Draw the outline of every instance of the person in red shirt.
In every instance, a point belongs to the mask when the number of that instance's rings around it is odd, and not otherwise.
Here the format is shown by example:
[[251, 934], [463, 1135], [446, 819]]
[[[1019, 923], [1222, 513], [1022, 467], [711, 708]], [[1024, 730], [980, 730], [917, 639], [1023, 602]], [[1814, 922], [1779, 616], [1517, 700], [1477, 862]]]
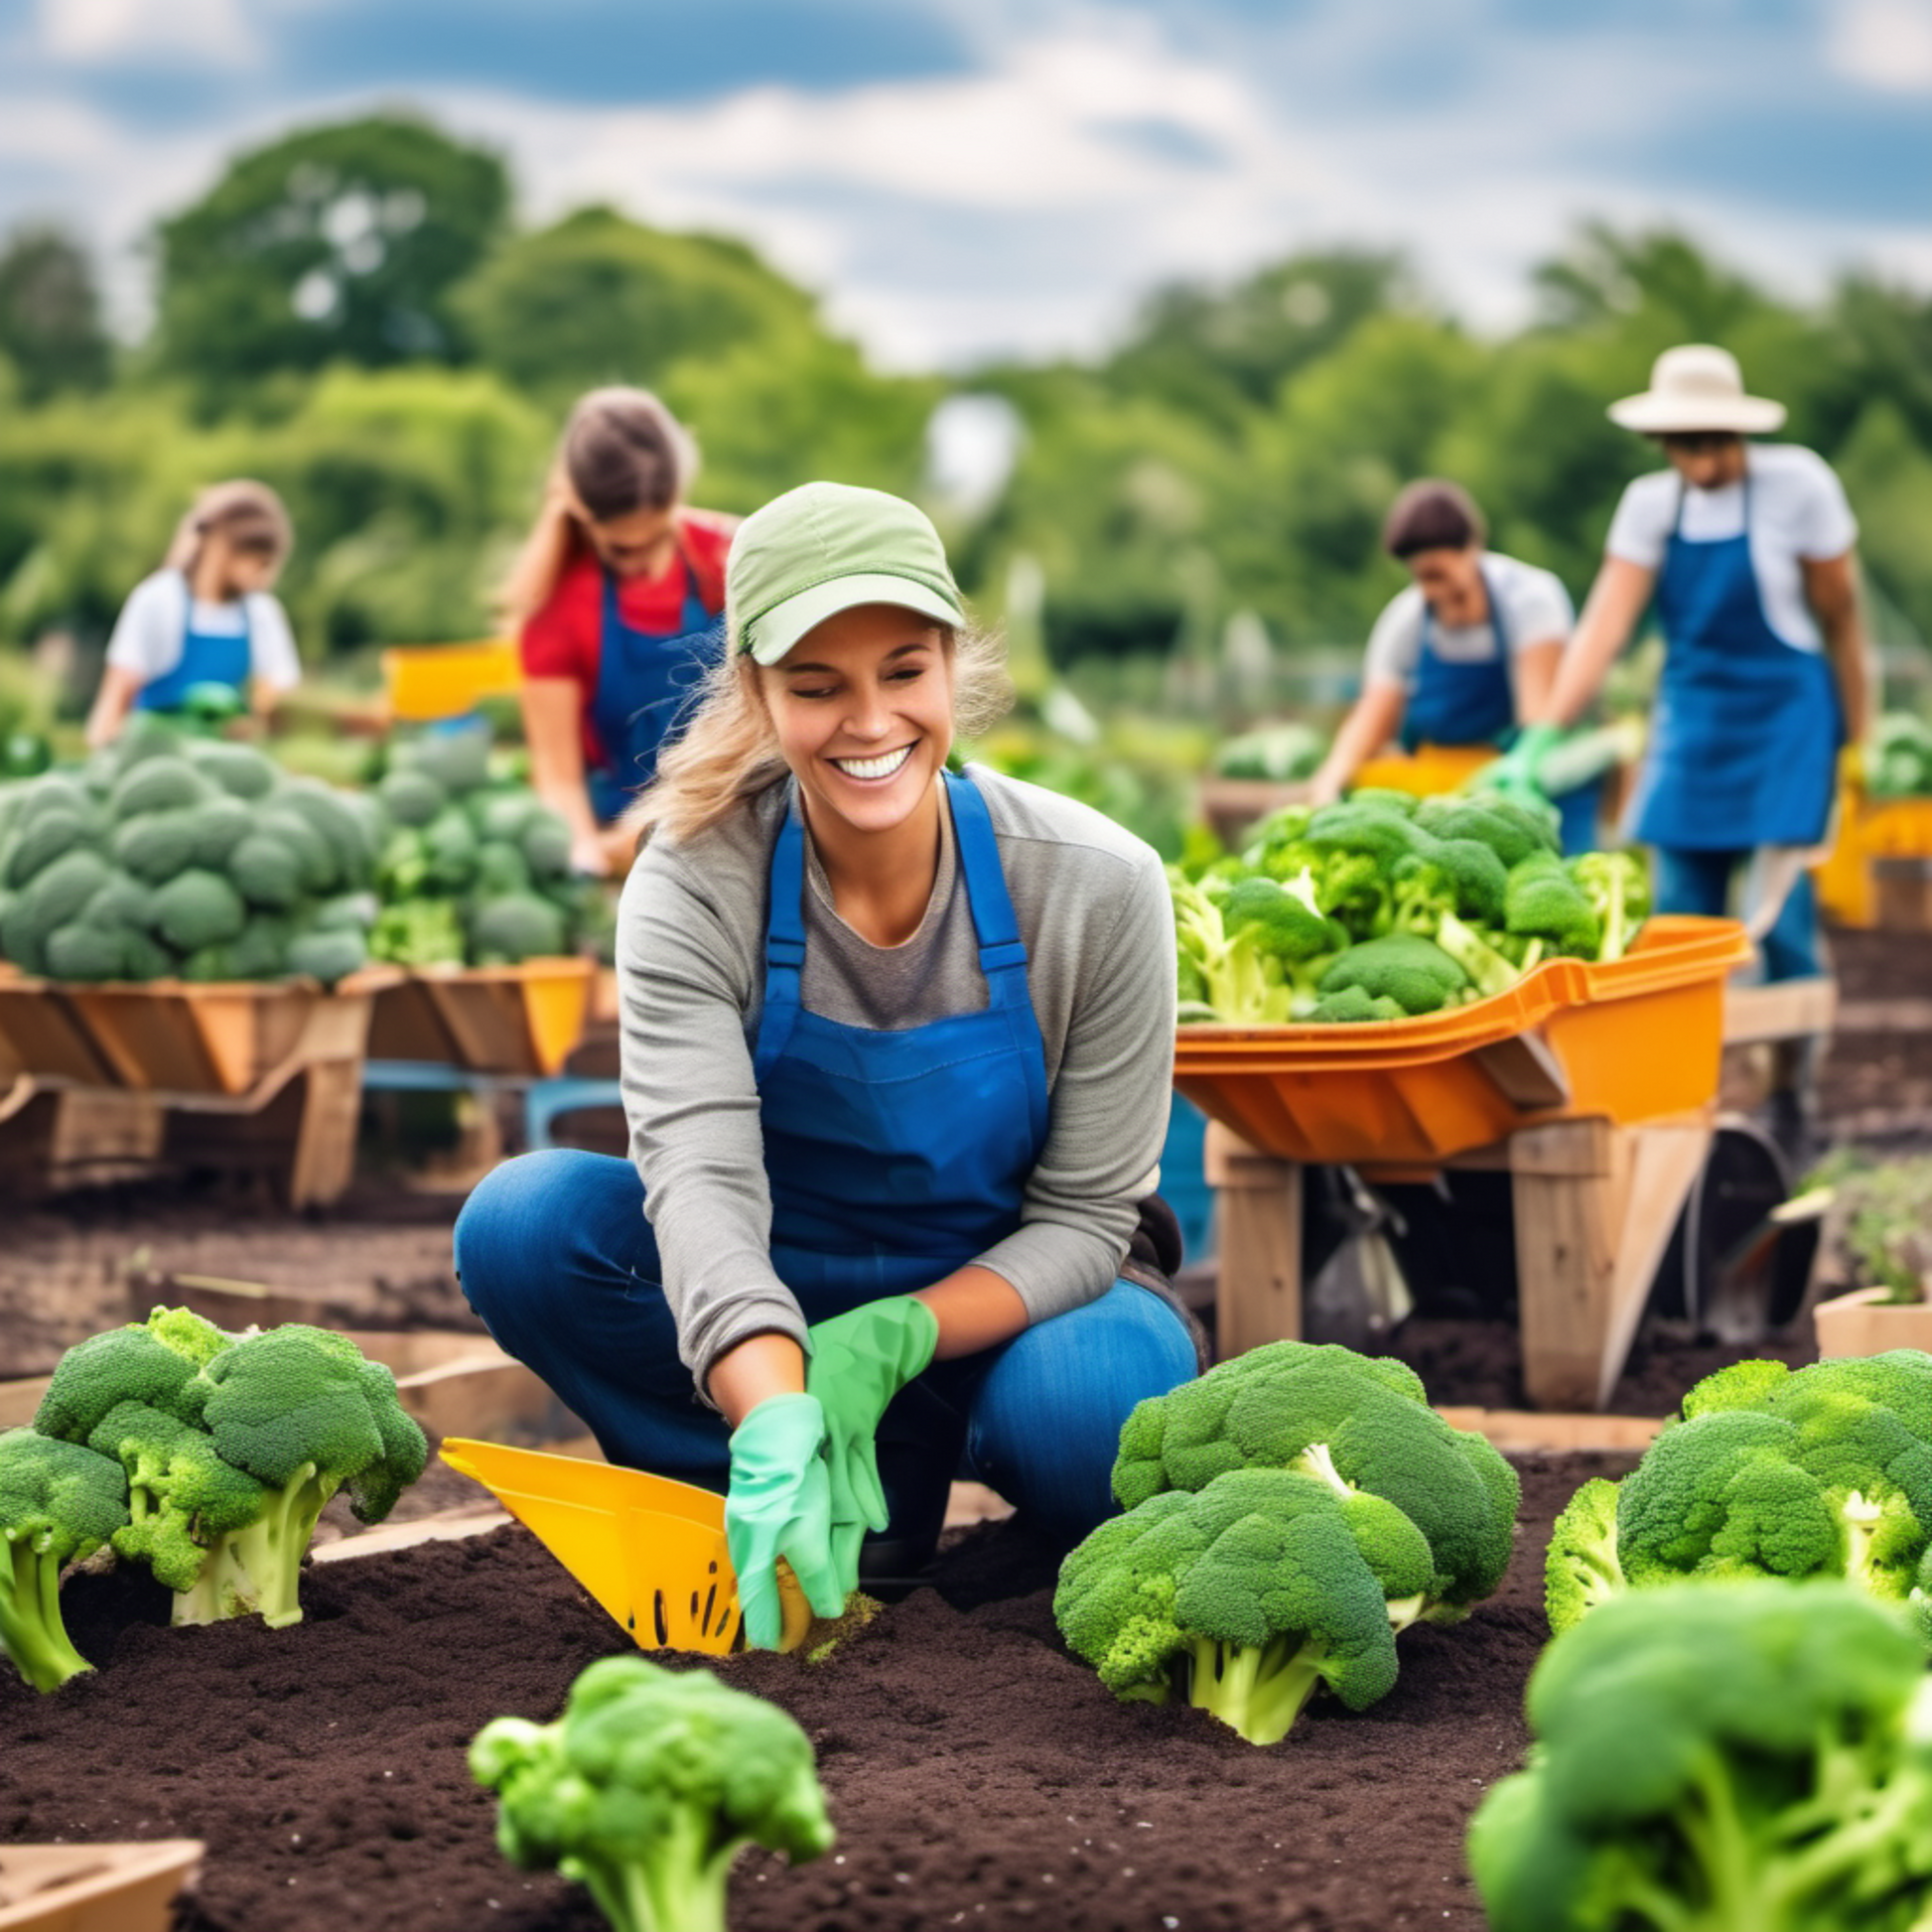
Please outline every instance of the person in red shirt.
[[635, 843], [617, 821], [654, 774], [659, 750], [676, 737], [723, 645], [724, 565], [736, 519], [692, 509], [683, 500], [698, 461], [693, 441], [658, 398], [635, 388], [608, 387], [585, 394], [572, 410], [552, 470], [542, 510], [503, 592], [504, 613], [519, 625], [524, 723], [535, 790], [571, 824], [576, 870], [600, 876], [628, 867]]

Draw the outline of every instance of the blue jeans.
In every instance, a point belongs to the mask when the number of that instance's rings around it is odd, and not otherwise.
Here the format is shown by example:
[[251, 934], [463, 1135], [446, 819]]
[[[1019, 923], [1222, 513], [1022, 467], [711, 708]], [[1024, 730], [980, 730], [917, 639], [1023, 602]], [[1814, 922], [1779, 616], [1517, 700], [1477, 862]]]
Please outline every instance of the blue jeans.
[[[696, 1399], [691, 1373], [682, 1363], [639, 1177], [628, 1161], [561, 1148], [526, 1154], [497, 1167], [470, 1195], [454, 1228], [456, 1267], [465, 1295], [501, 1347], [534, 1370], [589, 1427], [611, 1461], [723, 1489], [729, 1470], [728, 1426]], [[985, 1482], [1035, 1521], [1062, 1537], [1077, 1538], [1113, 1511], [1110, 1476], [1122, 1425], [1139, 1400], [1165, 1393], [1196, 1372], [1192, 1340], [1177, 1311], [1140, 1285], [1119, 1279], [1100, 1299], [1036, 1324], [982, 1354], [935, 1364], [896, 1400], [881, 1428], [882, 1448], [894, 1430], [957, 1431], [946, 1468]], [[807, 1323], [825, 1319], [871, 1299], [867, 1292], [819, 1291], [800, 1300]]]
[[[1734, 874], [1752, 858], [1749, 850], [1712, 851], [1657, 848], [1655, 852], [1655, 906], [1659, 912], [1725, 916]], [[1809, 872], [1801, 873], [1761, 945], [1766, 983], [1821, 975], [1826, 970], [1813, 882]]]

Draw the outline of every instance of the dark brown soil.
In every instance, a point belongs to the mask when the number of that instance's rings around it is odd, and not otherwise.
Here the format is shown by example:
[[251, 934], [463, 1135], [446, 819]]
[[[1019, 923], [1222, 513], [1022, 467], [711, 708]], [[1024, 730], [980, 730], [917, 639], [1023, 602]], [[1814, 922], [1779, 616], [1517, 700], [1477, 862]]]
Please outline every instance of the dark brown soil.
[[[1116, 1704], [1060, 1645], [1050, 1617], [1051, 1559], [1015, 1525], [975, 1532], [950, 1553], [940, 1590], [919, 1590], [818, 1667], [768, 1655], [729, 1661], [726, 1675], [791, 1710], [814, 1739], [840, 1838], [834, 1856], [794, 1871], [761, 1852], [742, 1860], [733, 1890], [736, 1932], [909, 1932], [959, 1925], [1170, 1932], [1373, 1932], [1424, 1925], [1473, 1932], [1482, 1924], [1460, 1862], [1465, 1822], [1482, 1789], [1521, 1757], [1523, 1683], [1543, 1640], [1539, 1555], [1554, 1513], [1586, 1476], [1626, 1470], [1628, 1457], [1527, 1457], [1518, 1559], [1503, 1591], [1459, 1628], [1405, 1633], [1401, 1683], [1383, 1703], [1358, 1716], [1316, 1705], [1282, 1746], [1258, 1751], [1198, 1714]], [[251, 1623], [178, 1632], [156, 1626], [162, 1606], [140, 1578], [74, 1578], [70, 1624], [100, 1670], [49, 1699], [0, 1683], [0, 1839], [200, 1836], [211, 1846], [204, 1883], [181, 1932], [593, 1932], [601, 1921], [569, 1884], [506, 1866], [491, 1846], [493, 1800], [469, 1784], [464, 1751], [477, 1727], [500, 1712], [548, 1719], [585, 1663], [624, 1647], [621, 1636], [522, 1530], [321, 1568], [306, 1581], [308, 1621], [278, 1634]]]

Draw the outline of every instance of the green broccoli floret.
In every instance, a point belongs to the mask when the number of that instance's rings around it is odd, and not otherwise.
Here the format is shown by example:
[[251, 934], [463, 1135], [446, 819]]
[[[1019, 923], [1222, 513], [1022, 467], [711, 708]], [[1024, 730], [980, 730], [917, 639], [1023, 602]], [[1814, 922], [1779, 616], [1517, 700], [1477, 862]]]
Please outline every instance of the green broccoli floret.
[[226, 792], [245, 802], [263, 798], [279, 784], [281, 774], [273, 761], [252, 747], [219, 740], [196, 740], [189, 747], [189, 756], [198, 770]]
[[115, 780], [107, 800], [109, 812], [119, 822], [152, 812], [196, 806], [207, 802], [210, 796], [210, 785], [188, 760], [157, 757], [146, 759], [130, 766]]
[[312, 930], [299, 934], [289, 942], [286, 953], [286, 971], [293, 975], [316, 979], [326, 986], [333, 987], [367, 964], [368, 948], [362, 932], [356, 929]]
[[290, 970], [288, 955], [290, 931], [287, 921], [272, 914], [252, 911], [242, 932], [226, 949], [228, 964], [235, 979], [249, 981], [273, 980], [285, 976]]
[[1588, 899], [1554, 854], [1534, 853], [1509, 871], [1504, 925], [1510, 933], [1544, 941], [1550, 952], [1592, 959], [1603, 938], [1597, 916]]
[[1399, 1509], [1375, 1497], [1349, 1495], [1316, 1476], [1268, 1467], [1225, 1472], [1196, 1492], [1165, 1491], [1100, 1526], [1064, 1560], [1055, 1595], [1054, 1614], [1070, 1647], [1095, 1666], [1104, 1684], [1122, 1699], [1162, 1703], [1177, 1696], [1222, 1721], [1253, 1744], [1273, 1744], [1285, 1736], [1314, 1691], [1325, 1683], [1350, 1709], [1360, 1710], [1387, 1694], [1397, 1678], [1395, 1633], [1413, 1619], [1435, 1569], [1427, 1541]]
[[29, 973], [47, 972], [46, 946], [56, 931], [80, 919], [88, 902], [113, 874], [110, 865], [95, 852], [87, 847], [74, 847], [43, 869], [8, 902], [4, 920], [0, 922], [0, 944], [7, 956]]
[[1493, 1932], [1814, 1932], [1922, 1926], [1932, 1914], [1932, 1692], [1919, 1646], [1904, 1625], [1842, 1585], [1755, 1582], [1628, 1594], [1609, 1601], [1552, 1644], [1532, 1673], [1526, 1705], [1536, 1740], [1529, 1768], [1492, 1788], [1469, 1827], [1468, 1860]]
[[111, 843], [114, 862], [135, 878], [151, 886], [163, 884], [194, 864], [196, 853], [196, 810], [186, 807], [149, 813], [122, 821], [115, 829]]
[[527, 819], [519, 843], [532, 878], [540, 882], [565, 877], [569, 874], [572, 839], [569, 826], [559, 815], [540, 805]]
[[117, 1556], [144, 1564], [175, 1596], [172, 1620], [177, 1626], [214, 1622], [255, 1609], [258, 1593], [234, 1537], [261, 1519], [271, 1493], [255, 1478], [221, 1460], [209, 1436], [164, 1411], [136, 1402], [124, 1402], [111, 1409], [89, 1436], [89, 1447], [125, 1470], [129, 1520], [111, 1539]]
[[144, 1403], [192, 1425], [200, 1423], [208, 1390], [199, 1376], [201, 1368], [231, 1343], [232, 1337], [188, 1311], [156, 1308], [147, 1320], [102, 1331], [69, 1348], [59, 1360], [32, 1425], [38, 1433], [84, 1446], [109, 1411], [121, 1403]]
[[519, 844], [507, 841], [485, 839], [478, 846], [474, 888], [479, 898], [492, 898], [527, 893], [532, 889], [532, 876]]
[[316, 829], [309, 815], [281, 792], [272, 797], [260, 813], [258, 830], [284, 847], [296, 861], [303, 893], [328, 894], [355, 881], [345, 879], [337, 849], [325, 835]]
[[470, 926], [471, 951], [479, 964], [515, 963], [528, 958], [557, 956], [566, 949], [565, 921], [560, 911], [547, 900], [528, 893], [486, 900], [477, 905]]
[[1392, 873], [1400, 859], [1435, 857], [1439, 842], [1417, 824], [1410, 812], [1361, 792], [1313, 812], [1305, 835], [1305, 843], [1316, 853], [1345, 852], [1375, 858], [1385, 873]]
[[222, 1461], [251, 1475], [273, 1492], [256, 1522], [233, 1536], [235, 1557], [256, 1587], [261, 1615], [274, 1628], [300, 1619], [299, 1573], [318, 1515], [338, 1489], [346, 1491], [358, 1520], [374, 1523], [387, 1514], [401, 1490], [419, 1477], [428, 1457], [425, 1436], [397, 1401], [393, 1374], [366, 1360], [348, 1337], [301, 1324], [287, 1324], [234, 1342], [207, 1362], [202, 1374], [207, 1388], [202, 1422]]
[[1418, 810], [1418, 825], [1442, 841], [1471, 839], [1488, 847], [1506, 868], [1513, 868], [1536, 850], [1556, 854], [1560, 849], [1554, 812], [1532, 807], [1501, 792], [1485, 791], [1469, 794], [1445, 794], [1425, 799]]
[[479, 841], [468, 815], [459, 806], [449, 806], [421, 830], [428, 866], [427, 885], [430, 890], [446, 893], [461, 893], [470, 887], [477, 872]]
[[466, 957], [466, 940], [456, 902], [446, 899], [414, 897], [383, 905], [369, 936], [369, 952], [377, 959], [404, 966], [461, 965]]
[[65, 788], [40, 794], [39, 787], [49, 782], [41, 779], [36, 785], [37, 798], [19, 808], [9, 829], [3, 870], [0, 875], [8, 889], [21, 890], [61, 858], [95, 845], [101, 828], [90, 800]]
[[531, 819], [545, 809], [535, 793], [519, 787], [472, 793], [465, 801], [481, 841], [486, 844], [517, 844]]
[[78, 983], [110, 982], [124, 977], [126, 969], [127, 947], [124, 933], [119, 928], [98, 926], [84, 918], [62, 927], [50, 935], [44, 949], [45, 971], [54, 980]]
[[1617, 1554], [1618, 1484], [1605, 1478], [1593, 1478], [1583, 1484], [1557, 1519], [1545, 1558], [1546, 1611], [1552, 1633], [1558, 1636], [1602, 1601], [1624, 1588], [1625, 1582]]
[[1360, 985], [1351, 985], [1332, 995], [1322, 999], [1303, 1017], [1311, 1024], [1357, 1024], [1406, 1019], [1411, 1016], [1392, 998], [1370, 996]]
[[193, 867], [156, 889], [153, 901], [154, 923], [161, 939], [186, 955], [207, 947], [224, 946], [240, 935], [247, 921], [247, 906], [238, 891], [221, 875]]
[[526, 1869], [555, 1869], [585, 1885], [615, 1932], [726, 1932], [729, 1870], [741, 1850], [756, 1843], [798, 1863], [821, 1856], [834, 1842], [809, 1740], [790, 1716], [700, 1669], [670, 1671], [628, 1654], [597, 1660], [576, 1679], [562, 1717], [548, 1725], [502, 1717], [483, 1726], [470, 1747], [471, 1775], [499, 1796], [497, 1843], [505, 1859]]
[[230, 856], [226, 875], [245, 901], [251, 906], [272, 912], [285, 911], [296, 904], [305, 890], [300, 856], [267, 830], [255, 830], [237, 844]]
[[1177, 953], [1184, 977], [1199, 988], [1198, 1004], [1182, 1007], [1181, 1019], [1208, 1019], [1236, 1025], [1274, 1025], [1289, 1020], [1300, 996], [1312, 1005], [1312, 959], [1332, 950], [1338, 940], [1332, 928], [1312, 906], [1301, 882], [1292, 888], [1262, 877], [1194, 883], [1171, 866], [1169, 875], [1175, 919]]
[[488, 776], [489, 732], [468, 725], [427, 732], [397, 750], [396, 766], [426, 775], [448, 793], [465, 793], [486, 784]]
[[89, 1558], [128, 1521], [127, 1486], [119, 1464], [78, 1446], [18, 1428], [0, 1434], [0, 1648], [31, 1687], [48, 1693], [90, 1667], [67, 1633], [60, 1601], [60, 1579], [65, 1566]]
[[236, 848], [255, 831], [256, 811], [250, 804], [223, 791], [193, 810], [189, 826], [193, 846], [191, 864], [225, 873]]
[[450, 798], [447, 789], [426, 772], [411, 768], [390, 770], [377, 788], [381, 804], [391, 819], [400, 826], [413, 827], [425, 826], [447, 807]]
[[1514, 1470], [1483, 1438], [1453, 1430], [1430, 1408], [1422, 1384], [1404, 1364], [1332, 1346], [1279, 1341], [1251, 1350], [1161, 1397], [1141, 1402], [1127, 1419], [1112, 1479], [1115, 1496], [1128, 1509], [1167, 1489], [1198, 1490], [1228, 1470], [1251, 1467], [1296, 1469], [1327, 1481], [1340, 1492], [1363, 1490], [1395, 1505], [1427, 1538], [1437, 1567], [1423, 1613], [1438, 1621], [1453, 1620], [1497, 1587], [1508, 1565], [1519, 1486]]
[[1639, 857], [1626, 851], [1585, 853], [1569, 862], [1567, 872], [1587, 900], [1599, 923], [1600, 939], [1594, 958], [1606, 962], [1621, 958], [1628, 951], [1652, 906], [1648, 874]]
[[115, 874], [104, 883], [87, 902], [82, 915], [86, 922], [103, 929], [148, 931], [153, 925], [153, 893], [143, 883], [126, 874]]
[[1396, 932], [1355, 944], [1335, 956], [1316, 984], [1324, 999], [1356, 986], [1372, 998], [1389, 998], [1411, 1016], [1433, 1012], [1457, 1001], [1469, 990], [1468, 975], [1438, 944], [1414, 932]]
[[275, 795], [275, 812], [299, 818], [327, 846], [331, 861], [331, 876], [327, 884], [311, 884], [312, 892], [359, 891], [370, 883], [377, 845], [374, 826], [348, 795], [315, 778], [300, 778], [290, 781]]

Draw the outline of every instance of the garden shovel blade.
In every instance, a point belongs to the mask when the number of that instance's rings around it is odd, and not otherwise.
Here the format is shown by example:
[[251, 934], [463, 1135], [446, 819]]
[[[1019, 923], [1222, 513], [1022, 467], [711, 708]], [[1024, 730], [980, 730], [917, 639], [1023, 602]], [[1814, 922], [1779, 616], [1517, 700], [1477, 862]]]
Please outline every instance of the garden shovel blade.
[[[447, 1464], [488, 1487], [642, 1649], [669, 1648], [722, 1656], [740, 1646], [742, 1617], [725, 1532], [723, 1496], [705, 1488], [634, 1469], [474, 1440], [448, 1438], [440, 1450]], [[782, 1648], [791, 1649], [803, 1636], [811, 1614], [786, 1567], [778, 1572], [783, 1618]]]

